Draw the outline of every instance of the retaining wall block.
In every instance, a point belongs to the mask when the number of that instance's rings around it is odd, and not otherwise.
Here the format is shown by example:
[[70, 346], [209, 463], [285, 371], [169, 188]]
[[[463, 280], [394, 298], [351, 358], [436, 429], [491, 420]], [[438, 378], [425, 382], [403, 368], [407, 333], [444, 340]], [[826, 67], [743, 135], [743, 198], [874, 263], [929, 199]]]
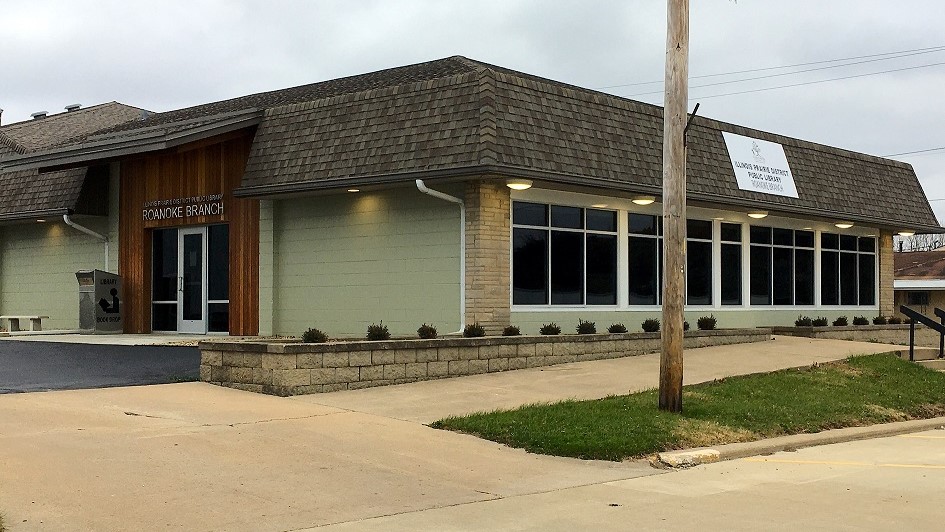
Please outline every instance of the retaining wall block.
[[438, 360], [438, 354], [436, 348], [420, 348], [416, 350], [416, 362], [421, 363], [430, 362], [434, 362]]
[[491, 372], [505, 371], [509, 369], [510, 364], [508, 363], [510, 362], [509, 358], [496, 358], [488, 360], [488, 371]]
[[416, 362], [414, 363], [407, 363], [406, 365], [405, 372], [406, 378], [410, 378], [414, 379], [427, 377], [427, 362]]
[[359, 368], [359, 381], [377, 381], [383, 379], [383, 365], [379, 365], [377, 366], [365, 366]]
[[429, 377], [443, 377], [449, 375], [449, 361], [438, 361], [432, 362], [432, 361], [427, 364], [427, 372]]
[[469, 372], [469, 360], [453, 360], [448, 362], [448, 375], [467, 375]]
[[223, 355], [221, 351], [217, 351], [215, 350], [211, 351], [201, 351], [201, 364], [211, 366], [219, 366], [223, 365]]
[[399, 349], [394, 351], [394, 363], [398, 364], [417, 363], [417, 357], [416, 350], [412, 348], [405, 349]]
[[311, 372], [314, 370], [304, 369], [272, 369], [272, 385], [276, 386], [293, 387], [307, 385], [311, 384]]
[[406, 374], [406, 364], [385, 364], [383, 367], [383, 379], [397, 379], [404, 378]]
[[378, 365], [393, 364], [394, 362], [394, 353], [389, 350], [372, 350], [371, 353], [372, 364], [378, 366]]
[[261, 368], [268, 369], [297, 369], [297, 355], [291, 354], [272, 354], [268, 353], [261, 355]]
[[349, 365], [349, 357], [347, 352], [338, 352], [336, 353], [324, 353], [322, 363], [324, 368], [328, 368], [335, 367], [333, 368], [348, 367]]
[[356, 351], [348, 353], [348, 365], [353, 367], [364, 366], [370, 366], [372, 363], [372, 355], [370, 351]]
[[337, 368], [316, 368], [310, 370], [311, 379], [310, 383], [313, 384], [322, 385], [336, 382], [336, 378], [335, 375]]
[[300, 353], [296, 355], [296, 367], [302, 369], [323, 368], [323, 353]]
[[477, 359], [468, 361], [468, 368], [469, 374], [480, 374], [488, 372], [488, 360]]

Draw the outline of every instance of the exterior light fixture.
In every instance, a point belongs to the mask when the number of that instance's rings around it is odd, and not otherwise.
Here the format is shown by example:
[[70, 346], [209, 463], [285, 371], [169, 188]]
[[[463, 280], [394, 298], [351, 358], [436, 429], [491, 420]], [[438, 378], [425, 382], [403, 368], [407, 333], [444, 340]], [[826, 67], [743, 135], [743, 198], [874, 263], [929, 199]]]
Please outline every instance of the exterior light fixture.
[[347, 192], [351, 193], [355, 193], [360, 192], [360, 189], [356, 188], [351, 188], [347, 189]]
[[915, 235], [915, 231], [908, 231], [904, 230], [904, 231], [897, 232], [899, 236], [908, 237], [913, 236]]
[[515, 178], [511, 178], [506, 180], [506, 184], [510, 189], [517, 190], [525, 190], [531, 188], [533, 183], [532, 180]]
[[656, 198], [650, 195], [638, 195], [631, 198], [631, 201], [635, 204], [643, 206], [651, 204], [655, 202]]
[[850, 222], [842, 221], [844, 222], [839, 222], [835, 223], [835, 226], [840, 229], [848, 229], [854, 226], [854, 223]]
[[37, 219], [36, 222], [39, 223], [44, 223], [47, 221], [44, 219]]
[[768, 212], [766, 211], [762, 211], [758, 210], [760, 211], [750, 211], [746, 214], [751, 218], [756, 219], [762, 219], [768, 216]]
[[592, 204], [591, 207], [596, 208], [604, 208], [608, 207], [608, 204], [604, 203], [599, 203], [595, 204]]

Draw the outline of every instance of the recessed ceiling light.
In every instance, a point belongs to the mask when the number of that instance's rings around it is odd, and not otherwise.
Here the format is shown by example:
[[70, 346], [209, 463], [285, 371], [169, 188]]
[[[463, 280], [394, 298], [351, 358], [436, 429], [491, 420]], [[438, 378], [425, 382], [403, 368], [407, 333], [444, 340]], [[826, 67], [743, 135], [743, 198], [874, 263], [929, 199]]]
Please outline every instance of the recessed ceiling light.
[[44, 223], [47, 221], [44, 219], [37, 219], [36, 221], [39, 223]]
[[351, 193], [355, 193], [360, 192], [360, 189], [356, 188], [351, 188], [347, 189], [347, 192]]

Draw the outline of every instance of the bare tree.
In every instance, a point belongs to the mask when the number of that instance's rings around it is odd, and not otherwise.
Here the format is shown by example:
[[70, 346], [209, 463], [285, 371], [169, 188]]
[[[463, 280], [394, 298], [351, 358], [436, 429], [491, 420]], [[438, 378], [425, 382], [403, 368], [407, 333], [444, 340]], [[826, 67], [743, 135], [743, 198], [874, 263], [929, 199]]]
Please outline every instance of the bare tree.
[[937, 234], [918, 234], [910, 236], [894, 236], [894, 249], [899, 252], [922, 251], [931, 251], [939, 249], [945, 246], [945, 235]]

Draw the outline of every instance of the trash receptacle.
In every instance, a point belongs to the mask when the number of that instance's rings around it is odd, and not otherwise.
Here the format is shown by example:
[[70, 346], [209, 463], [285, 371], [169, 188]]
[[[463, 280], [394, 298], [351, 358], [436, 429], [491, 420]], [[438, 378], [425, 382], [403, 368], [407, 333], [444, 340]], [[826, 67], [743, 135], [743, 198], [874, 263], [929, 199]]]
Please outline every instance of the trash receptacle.
[[121, 302], [122, 297], [121, 280], [119, 275], [99, 270], [80, 270], [76, 275], [79, 288], [79, 324], [80, 332], [84, 334], [114, 334], [123, 332], [123, 312]]

